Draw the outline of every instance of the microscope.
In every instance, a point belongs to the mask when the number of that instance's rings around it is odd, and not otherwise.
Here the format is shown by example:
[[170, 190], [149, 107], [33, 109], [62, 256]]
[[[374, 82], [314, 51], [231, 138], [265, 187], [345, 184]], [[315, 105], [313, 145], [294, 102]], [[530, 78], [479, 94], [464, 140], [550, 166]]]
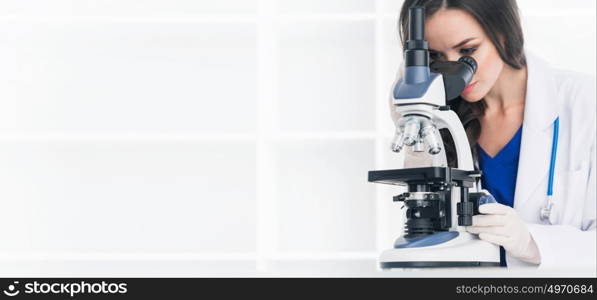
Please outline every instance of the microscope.
[[430, 156], [445, 155], [445, 147], [440, 130], [448, 132], [454, 142], [456, 155], [455, 166], [445, 165], [369, 171], [368, 182], [405, 186], [408, 191], [393, 197], [393, 201], [402, 202], [406, 211], [405, 233], [394, 242], [394, 246], [381, 254], [379, 261], [381, 269], [402, 268], [469, 267], [500, 266], [499, 247], [466, 232], [465, 227], [472, 225], [472, 216], [478, 213], [478, 205], [492, 197], [479, 189], [481, 172], [475, 170], [469, 141], [459, 118], [449, 105], [449, 101], [457, 97], [470, 82], [478, 66], [472, 57], [464, 56], [456, 62], [445, 61], [429, 63], [428, 43], [424, 38], [424, 7], [414, 7], [409, 9], [409, 29], [404, 51], [405, 68], [404, 75], [394, 86], [392, 103], [395, 110], [400, 116], [396, 125], [396, 132], [390, 149], [398, 153], [410, 146], [413, 153], [423, 153]]

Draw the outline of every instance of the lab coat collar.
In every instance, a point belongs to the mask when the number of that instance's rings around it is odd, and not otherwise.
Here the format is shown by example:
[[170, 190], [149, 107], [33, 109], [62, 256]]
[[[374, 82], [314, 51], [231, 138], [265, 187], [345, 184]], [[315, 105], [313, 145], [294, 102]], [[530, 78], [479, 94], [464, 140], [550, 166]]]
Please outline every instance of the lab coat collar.
[[545, 61], [529, 51], [525, 51], [527, 63], [527, 86], [525, 102], [524, 119], [524, 125], [536, 129], [548, 129], [554, 122], [558, 115], [558, 109], [556, 83], [551, 66]]
[[[532, 195], [536, 192], [546, 194], [547, 190], [541, 189], [548, 175], [551, 154], [552, 142], [553, 124], [558, 115], [558, 101], [556, 82], [553, 69], [544, 61], [526, 50], [528, 75], [523, 124], [523, 128], [515, 192], [514, 207], [538, 207], [543, 204], [531, 202]], [[517, 210], [524, 214], [523, 219], [539, 221], [538, 209]], [[541, 197], [533, 199], [545, 199]]]

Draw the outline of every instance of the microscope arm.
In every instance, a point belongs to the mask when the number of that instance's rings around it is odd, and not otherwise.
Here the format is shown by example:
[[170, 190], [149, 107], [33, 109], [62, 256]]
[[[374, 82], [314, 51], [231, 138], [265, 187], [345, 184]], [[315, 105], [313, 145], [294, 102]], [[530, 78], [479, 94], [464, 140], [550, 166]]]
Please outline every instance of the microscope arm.
[[458, 169], [469, 171], [473, 171], [474, 169], [473, 160], [471, 151], [467, 136], [463, 128], [461, 121], [455, 112], [451, 110], [438, 110], [433, 110], [433, 120], [438, 128], [439, 129], [447, 128], [450, 133], [455, 144], [457, 159]]

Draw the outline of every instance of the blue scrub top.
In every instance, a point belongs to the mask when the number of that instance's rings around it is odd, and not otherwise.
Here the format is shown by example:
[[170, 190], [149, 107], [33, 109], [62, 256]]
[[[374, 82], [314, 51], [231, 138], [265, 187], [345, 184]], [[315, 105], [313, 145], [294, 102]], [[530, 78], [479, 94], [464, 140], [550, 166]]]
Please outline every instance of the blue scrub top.
[[[519, 159], [520, 147], [521, 143], [522, 127], [520, 127], [510, 141], [493, 157], [489, 156], [478, 144], [479, 162], [482, 173], [482, 182], [483, 188], [489, 191], [494, 197], [498, 203], [513, 207]], [[500, 264], [506, 267], [505, 254], [505, 250], [500, 246]]]

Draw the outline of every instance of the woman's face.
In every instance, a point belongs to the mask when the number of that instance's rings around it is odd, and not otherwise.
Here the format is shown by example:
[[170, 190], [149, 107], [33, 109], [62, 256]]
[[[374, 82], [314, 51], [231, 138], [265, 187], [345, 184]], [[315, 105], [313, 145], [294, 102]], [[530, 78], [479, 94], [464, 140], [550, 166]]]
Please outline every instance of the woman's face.
[[477, 70], [470, 83], [461, 94], [461, 97], [467, 101], [474, 102], [481, 100], [491, 89], [498, 78], [504, 66], [504, 63], [492, 42], [486, 34], [483, 29], [473, 17], [465, 11], [456, 9], [439, 10], [425, 21], [425, 36], [429, 43], [430, 55], [431, 60], [448, 61], [456, 61], [462, 56], [470, 56], [474, 58], [478, 65]]

